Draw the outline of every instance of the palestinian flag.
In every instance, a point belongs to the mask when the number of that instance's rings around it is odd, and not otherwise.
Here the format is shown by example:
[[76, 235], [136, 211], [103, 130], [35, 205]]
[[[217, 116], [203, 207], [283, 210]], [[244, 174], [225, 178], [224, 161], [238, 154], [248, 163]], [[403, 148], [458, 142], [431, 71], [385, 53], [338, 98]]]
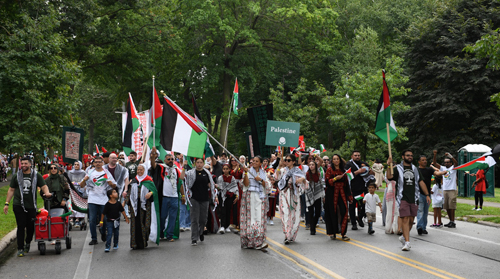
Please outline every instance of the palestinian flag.
[[354, 179], [354, 175], [351, 170], [351, 168], [349, 169], [343, 174], [347, 176], [349, 182], [349, 184], [351, 180]]
[[322, 152], [326, 152], [326, 149], [324, 145], [322, 144], [320, 144], [321, 153]]
[[490, 167], [495, 165], [496, 163], [493, 157], [488, 155], [483, 155], [481, 157], [461, 165], [454, 168], [454, 170], [469, 171], [475, 169], [486, 169]]
[[103, 147], [101, 147], [102, 152], [104, 153], [109, 152]]
[[355, 196], [354, 199], [360, 201], [358, 200], [363, 200], [365, 195], [364, 194], [363, 192], [362, 194]]
[[134, 150], [135, 146], [133, 138], [133, 133], [139, 128], [140, 124], [137, 113], [131, 94], [129, 92], [129, 101], [127, 105], [127, 111], [125, 128], [123, 134], [122, 142], [123, 149], [126, 155], [130, 155], [130, 152]]
[[242, 107], [241, 103], [239, 99], [238, 84], [237, 79], [236, 77], [235, 86], [233, 92], [233, 111], [237, 116], [238, 114], [238, 109], [241, 109]]
[[[194, 95], [192, 95], [192, 101], [195, 119], [199, 125], [205, 129], [207, 129], [206, 128], [201, 118], [201, 115], [198, 108]], [[215, 153], [215, 152], [212, 146], [208, 137], [207, 136], [207, 141], [205, 145], [205, 154], [204, 152], [205, 157], [212, 157]]]
[[148, 150], [145, 158], [149, 158], [149, 155], [153, 147], [156, 147], [160, 153], [157, 159], [163, 160], [168, 152], [160, 143], [161, 126], [162, 116], [162, 106], [156, 90], [153, 86], [153, 91], [150, 100], [151, 108], [150, 106], [149, 112], [148, 125], [149, 129], [148, 141], [147, 139]]
[[141, 187], [146, 187], [149, 191], [153, 193], [153, 201], [151, 205], [151, 221], [149, 239], [159, 245], [160, 239], [160, 212], [158, 194], [156, 187], [151, 177], [147, 176], [140, 184]]
[[[397, 137], [397, 132], [396, 127], [393, 120], [391, 112], [390, 100], [390, 96], [389, 92], [385, 78], [385, 71], [382, 71], [383, 77], [383, 89], [382, 94], [380, 98], [377, 110], [378, 114], [376, 120], [375, 134], [386, 143], [388, 143], [393, 140]], [[389, 128], [389, 134], [390, 138], [388, 140], [388, 135], [387, 128]], [[389, 124], [389, 127], [386, 125]]]
[[167, 97], [165, 97], [165, 102], [163, 110], [161, 128], [160, 143], [165, 149], [181, 153], [190, 157], [203, 157], [207, 139], [207, 135], [192, 116], [188, 114]]
[[191, 158], [184, 155], [184, 160], [187, 161], [187, 165], [191, 168], [194, 168], [193, 162], [192, 162]]
[[99, 154], [100, 154], [100, 152], [98, 148], [98, 146], [99, 145], [95, 144], [96, 149], [96, 153]]

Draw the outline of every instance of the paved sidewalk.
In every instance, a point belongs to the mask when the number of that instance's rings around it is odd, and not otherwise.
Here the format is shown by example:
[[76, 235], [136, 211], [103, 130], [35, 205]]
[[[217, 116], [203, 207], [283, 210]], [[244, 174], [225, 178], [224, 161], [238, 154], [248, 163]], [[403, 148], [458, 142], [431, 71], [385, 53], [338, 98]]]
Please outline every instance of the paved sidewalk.
[[[495, 202], [491, 202], [485, 201], [483, 203], [483, 207], [493, 207], [500, 208], [500, 203]], [[473, 206], [475, 205], [475, 201], [474, 200], [470, 200], [466, 199], [457, 198], [457, 202], [459, 203], [472, 205]]]

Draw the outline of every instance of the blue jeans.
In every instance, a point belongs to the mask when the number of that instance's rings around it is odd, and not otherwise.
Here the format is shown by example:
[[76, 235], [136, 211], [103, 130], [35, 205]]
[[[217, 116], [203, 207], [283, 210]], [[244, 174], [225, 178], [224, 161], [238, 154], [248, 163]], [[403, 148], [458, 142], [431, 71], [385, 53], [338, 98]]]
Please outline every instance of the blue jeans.
[[173, 238], [174, 229], [177, 218], [179, 206], [178, 205], [179, 201], [178, 197], [163, 197], [161, 212], [160, 225], [160, 231], [163, 236], [165, 229], [166, 218], [168, 217], [168, 224], [166, 230], [166, 238], [169, 239]]
[[114, 226], [114, 221], [110, 221], [112, 222], [106, 222], [107, 235], [106, 236], [106, 248], [111, 248], [111, 239], [114, 234], [113, 242], [115, 248], [116, 247], [118, 246], [119, 234], [119, 225], [116, 229]]
[[426, 200], [426, 196], [422, 194], [420, 194], [419, 199], [419, 203], [417, 215], [417, 229], [421, 229], [426, 230], [429, 205]]
[[181, 204], [180, 207], [180, 227], [185, 228], [187, 228], [191, 226], [190, 212], [191, 211], [187, 209], [187, 205], [185, 204]]
[[[100, 222], [101, 216], [105, 205], [101, 205], [89, 203], [88, 205], [89, 223], [91, 235], [91, 239], [97, 241], [97, 233], [96, 228], [97, 224]], [[106, 232], [104, 226], [103, 227], [99, 229], [100, 233], [105, 235]], [[104, 223], [106, 223], [106, 217], [104, 217]]]

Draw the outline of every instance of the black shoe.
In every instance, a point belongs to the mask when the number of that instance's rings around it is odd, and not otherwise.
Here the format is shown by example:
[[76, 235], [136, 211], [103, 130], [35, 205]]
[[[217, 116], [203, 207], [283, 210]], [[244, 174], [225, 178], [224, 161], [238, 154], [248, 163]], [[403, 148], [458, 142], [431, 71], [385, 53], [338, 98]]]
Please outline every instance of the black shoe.
[[424, 229], [422, 233], [427, 235], [428, 233], [429, 232], [425, 230]]
[[30, 251], [30, 243], [26, 243], [24, 247], [24, 252], [27, 253]]
[[204, 239], [204, 235], [203, 234], [199, 236], [201, 242], [202, 241], [203, 243]]
[[316, 231], [314, 230], [315, 231], [311, 230], [310, 233], [310, 235], [316, 235]]
[[456, 224], [453, 222], [452, 221], [448, 227], [451, 228], [456, 228]]
[[371, 235], [374, 234], [375, 231], [373, 229], [369, 229], [368, 233]]
[[423, 230], [420, 228], [418, 228], [417, 231], [418, 231], [418, 235], [422, 235], [423, 234]]
[[353, 224], [355, 225], [352, 225], [352, 230], [358, 230], [357, 225]]
[[89, 242], [89, 245], [94, 245], [98, 244], [97, 240], [91, 240], [93, 241]]
[[193, 240], [191, 245], [193, 246], [197, 246], [197, 241], [195, 240]]
[[285, 239], [284, 242], [285, 245], [287, 245], [291, 242], [287, 239]]
[[451, 222], [448, 223], [443, 226], [447, 227], [451, 227], [449, 226], [453, 223]]
[[363, 228], [364, 227], [364, 223], [362, 219], [363, 218], [358, 218], [358, 220], [359, 226]]

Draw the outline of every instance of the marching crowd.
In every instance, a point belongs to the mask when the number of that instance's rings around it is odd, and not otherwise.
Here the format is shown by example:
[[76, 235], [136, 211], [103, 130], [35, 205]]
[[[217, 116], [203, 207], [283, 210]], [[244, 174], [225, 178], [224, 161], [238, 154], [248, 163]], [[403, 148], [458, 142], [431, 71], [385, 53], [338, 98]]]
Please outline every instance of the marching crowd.
[[[17, 233], [18, 257], [29, 252], [34, 230], [34, 220], [37, 210], [37, 189], [47, 197], [52, 196], [51, 207], [67, 207], [70, 189], [75, 190], [88, 201], [88, 219], [91, 236], [90, 246], [98, 244], [98, 229], [106, 252], [118, 248], [120, 216], [130, 225], [130, 248], [144, 250], [150, 240], [158, 245], [161, 239], [172, 242], [179, 238], [181, 232], [191, 231], [191, 244], [195, 246], [204, 241], [207, 233], [239, 233], [241, 247], [266, 251], [266, 226], [275, 224], [273, 219], [279, 209], [285, 245], [295, 242], [302, 220], [311, 235], [315, 235], [319, 221], [323, 219], [329, 239], [348, 241], [347, 230], [349, 221], [353, 231], [368, 225], [368, 234], [374, 234], [373, 225], [376, 220], [376, 207], [380, 208], [386, 233], [398, 235], [404, 252], [411, 249], [409, 233], [417, 216], [416, 226], [419, 235], [427, 234], [427, 216], [431, 198], [434, 210], [434, 226], [441, 227], [441, 206], [447, 211], [450, 221], [445, 227], [455, 228], [454, 214], [457, 196], [455, 160], [449, 153], [445, 153], [444, 166], [437, 163], [437, 150], [429, 167], [425, 156], [418, 157], [418, 167], [414, 165], [412, 150], [405, 150], [401, 155], [402, 161], [393, 166], [392, 157], [387, 160], [387, 170], [378, 159], [371, 166], [362, 160], [360, 151], [353, 151], [348, 162], [336, 153], [332, 157], [296, 152], [285, 155], [280, 151], [267, 158], [256, 156], [247, 161], [245, 156], [229, 157], [224, 153], [219, 157], [187, 159], [181, 154], [168, 154], [163, 158], [158, 158], [160, 153], [153, 147], [149, 158], [139, 160], [133, 150], [127, 158], [123, 152], [98, 154], [86, 163], [76, 161], [69, 172], [56, 163], [50, 163], [50, 173], [44, 177], [32, 167], [32, 160], [28, 156], [20, 159], [21, 170], [11, 180], [4, 211], [7, 215], [11, 200], [18, 228]], [[80, 226], [87, 215], [75, 211], [72, 220], [74, 227]], [[375, 192], [382, 184], [383, 179], [387, 184], [382, 202]], [[483, 191], [484, 175], [477, 174], [476, 191]]]

